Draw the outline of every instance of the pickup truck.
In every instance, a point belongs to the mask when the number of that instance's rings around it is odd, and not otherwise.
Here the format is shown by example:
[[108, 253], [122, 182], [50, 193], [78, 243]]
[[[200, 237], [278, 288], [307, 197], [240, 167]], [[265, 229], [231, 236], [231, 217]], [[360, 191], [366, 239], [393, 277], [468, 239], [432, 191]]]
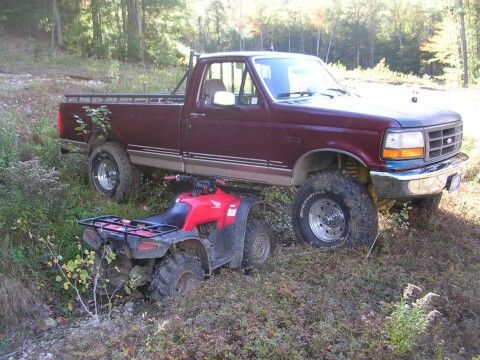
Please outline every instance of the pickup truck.
[[[378, 232], [378, 206], [389, 199], [414, 200], [420, 206], [438, 206], [443, 190], [457, 190], [466, 168], [467, 156], [461, 152], [463, 128], [460, 114], [445, 109], [425, 107], [417, 103], [387, 104], [380, 101], [367, 101], [345, 89], [331, 74], [324, 63], [316, 57], [287, 53], [265, 52], [234, 52], [191, 56], [188, 70], [182, 81], [185, 85], [185, 93], [177, 94], [180, 83], [173, 92], [152, 95], [106, 94], [84, 94], [66, 95], [66, 101], [60, 105], [58, 123], [62, 152], [81, 150], [89, 155], [89, 178], [94, 187], [103, 194], [117, 200], [125, 199], [138, 184], [142, 170], [148, 167], [208, 176], [219, 176], [234, 180], [297, 188], [292, 211], [293, 227], [298, 238], [315, 246], [327, 248], [373, 244]], [[85, 105], [91, 108], [106, 106], [110, 112], [109, 119], [111, 127], [107, 135], [99, 135], [85, 111]], [[82, 118], [90, 131], [79, 133], [76, 129], [76, 116]]]

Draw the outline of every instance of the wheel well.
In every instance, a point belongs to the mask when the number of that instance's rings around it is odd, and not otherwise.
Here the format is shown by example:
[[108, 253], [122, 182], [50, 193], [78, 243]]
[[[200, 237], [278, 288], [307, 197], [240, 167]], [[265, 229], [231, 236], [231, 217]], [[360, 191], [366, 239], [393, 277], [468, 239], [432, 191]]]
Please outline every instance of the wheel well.
[[294, 173], [292, 183], [295, 186], [302, 184], [307, 178], [323, 170], [338, 170], [346, 173], [356, 180], [367, 185], [370, 182], [369, 171], [364, 162], [354, 155], [336, 150], [319, 150], [308, 153], [298, 160], [294, 167]]
[[207, 274], [210, 273], [210, 265], [207, 253], [205, 247], [202, 242], [196, 239], [188, 239], [190, 240], [185, 240], [175, 244], [175, 248], [188, 252], [193, 253], [198, 256], [202, 264], [203, 268]]
[[90, 138], [89, 140], [88, 147], [88, 155], [90, 155], [95, 148], [105, 143], [110, 142], [119, 142], [117, 138], [116, 138], [110, 134], [107, 138], [103, 135], [95, 133], [93, 133]]

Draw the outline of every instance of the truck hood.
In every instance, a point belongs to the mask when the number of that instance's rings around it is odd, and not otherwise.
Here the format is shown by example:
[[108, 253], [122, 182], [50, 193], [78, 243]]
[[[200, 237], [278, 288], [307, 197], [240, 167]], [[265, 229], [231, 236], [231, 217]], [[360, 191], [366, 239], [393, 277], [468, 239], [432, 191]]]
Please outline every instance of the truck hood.
[[416, 103], [403, 102], [394, 104], [390, 103], [381, 103], [355, 96], [351, 96], [345, 95], [336, 97], [331, 99], [326, 97], [317, 97], [300, 101], [295, 101], [295, 105], [307, 109], [314, 109], [343, 112], [346, 116], [357, 117], [374, 117], [387, 118], [395, 120], [403, 127], [408, 128], [433, 126], [461, 120], [461, 116], [457, 113], [453, 111], [439, 107], [428, 106]]

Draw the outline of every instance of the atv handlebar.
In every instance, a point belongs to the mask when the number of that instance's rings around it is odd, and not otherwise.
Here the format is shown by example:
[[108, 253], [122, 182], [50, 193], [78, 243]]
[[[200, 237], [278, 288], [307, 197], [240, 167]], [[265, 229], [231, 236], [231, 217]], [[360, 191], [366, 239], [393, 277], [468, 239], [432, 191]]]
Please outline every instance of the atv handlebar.
[[204, 179], [197, 179], [195, 176], [178, 174], [179, 175], [174, 175], [164, 176], [164, 181], [171, 181], [184, 182], [193, 184], [194, 188], [193, 193], [198, 194], [202, 194], [213, 193], [216, 189], [216, 185], [224, 186], [226, 184], [224, 179], [218, 178], [213, 178], [215, 177]]

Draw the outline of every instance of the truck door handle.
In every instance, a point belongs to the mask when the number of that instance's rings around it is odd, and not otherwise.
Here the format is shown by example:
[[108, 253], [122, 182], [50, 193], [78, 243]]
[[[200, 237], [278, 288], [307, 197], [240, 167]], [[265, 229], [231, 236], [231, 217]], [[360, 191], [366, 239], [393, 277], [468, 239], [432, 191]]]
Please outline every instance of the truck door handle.
[[205, 113], [197, 113], [193, 112], [195, 113], [190, 113], [189, 116], [193, 118], [201, 118], [205, 117]]

